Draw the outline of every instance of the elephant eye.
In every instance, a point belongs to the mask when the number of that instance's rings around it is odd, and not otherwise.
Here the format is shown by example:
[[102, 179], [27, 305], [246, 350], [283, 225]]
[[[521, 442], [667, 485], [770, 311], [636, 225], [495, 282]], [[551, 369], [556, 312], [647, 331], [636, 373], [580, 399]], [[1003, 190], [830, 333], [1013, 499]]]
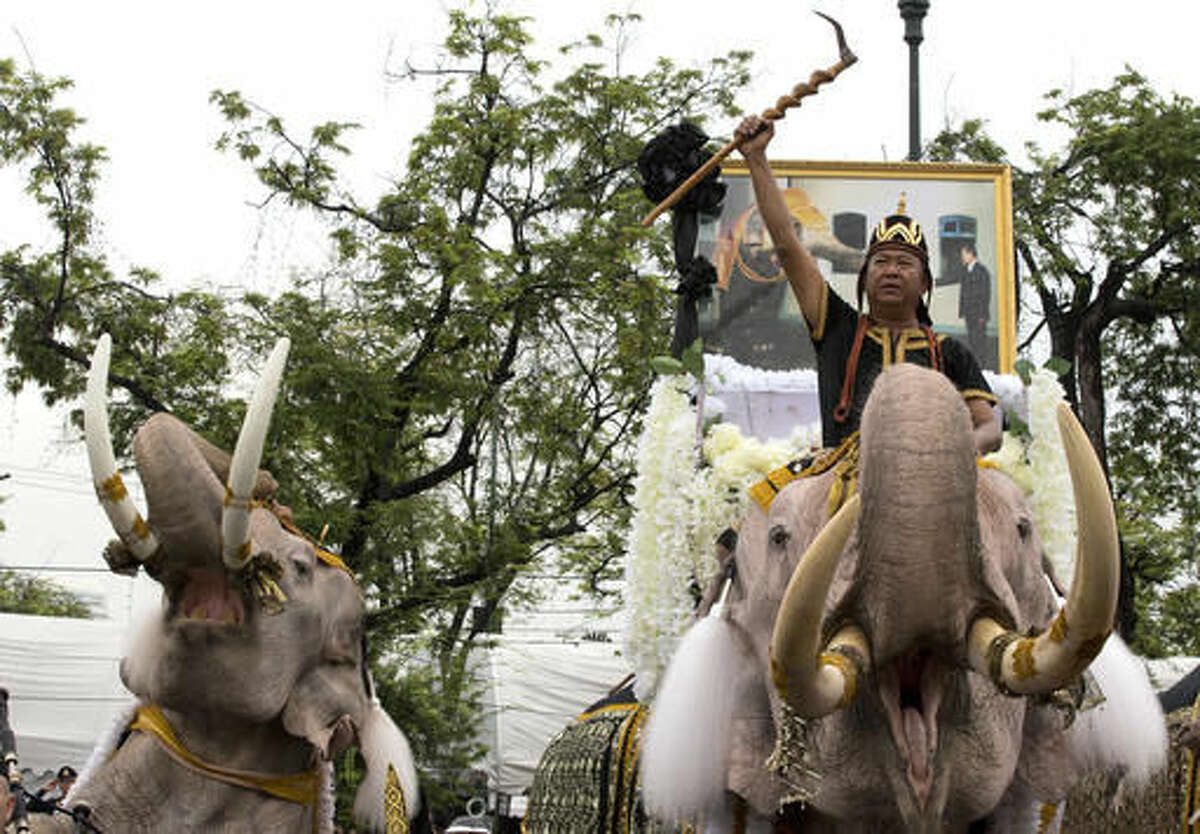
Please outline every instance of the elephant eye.
[[790, 538], [790, 533], [781, 523], [773, 526], [769, 532], [769, 540], [773, 546], [782, 548], [786, 545]]
[[313, 567], [309, 561], [302, 557], [293, 557], [292, 562], [297, 575], [300, 579], [307, 579], [312, 575]]
[[1022, 517], [1019, 520], [1017, 524], [1017, 530], [1020, 537], [1023, 541], [1028, 540], [1032, 531], [1032, 524], [1030, 519]]

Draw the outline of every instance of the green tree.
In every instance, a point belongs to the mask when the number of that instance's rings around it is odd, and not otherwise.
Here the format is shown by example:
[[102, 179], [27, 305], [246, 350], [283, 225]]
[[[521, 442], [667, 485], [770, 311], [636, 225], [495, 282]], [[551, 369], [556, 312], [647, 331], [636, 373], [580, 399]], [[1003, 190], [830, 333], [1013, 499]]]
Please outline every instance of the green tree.
[[[1187, 611], [1194, 589], [1162, 591], [1189, 579], [1195, 560], [1198, 448], [1195, 433], [1200, 316], [1195, 295], [1200, 235], [1200, 109], [1186, 96], [1156, 94], [1144, 77], [1129, 68], [1106, 87], [1070, 97], [1055, 89], [1039, 118], [1067, 138], [1053, 151], [1027, 143], [1028, 166], [1013, 165], [1015, 237], [1020, 269], [1040, 304], [1041, 319], [1033, 333], [1048, 327], [1052, 352], [1070, 363], [1062, 381], [1111, 479], [1123, 536], [1122, 631], [1146, 651], [1197, 651], [1200, 637], [1184, 643], [1154, 636], [1152, 628], [1179, 635], [1192, 632], [1159, 622], [1172, 598], [1171, 612]], [[929, 158], [1010, 161], [1005, 151], [987, 136], [980, 121], [970, 120], [939, 135], [928, 148]]]
[[0, 569], [0, 611], [8, 613], [77, 618], [89, 618], [93, 616], [90, 607], [72, 592], [47, 579], [23, 574], [7, 569]]
[[[264, 464], [277, 474], [302, 526], [322, 529], [363, 581], [384, 704], [421, 722], [438, 706], [470, 704], [469, 652], [523, 596], [518, 579], [533, 570], [581, 573], [592, 591], [618, 570], [633, 478], [632, 451], [647, 397], [650, 356], [664, 352], [670, 331], [669, 242], [664, 232], [638, 227], [646, 206], [636, 174], [635, 157], [649, 137], [686, 116], [733, 115], [733, 95], [747, 80], [747, 53], [733, 53], [694, 70], [662, 59], [636, 74], [621, 59], [636, 16], [609, 17], [605, 32], [564, 47], [556, 69], [531, 58], [526, 21], [487, 8], [480, 16], [452, 10], [443, 58], [435, 71], [411, 70], [406, 83], [436, 83], [433, 121], [414, 141], [406, 168], [385, 193], [361, 200], [339, 184], [338, 169], [355, 126], [331, 121], [299, 132], [234, 90], [212, 94], [229, 125], [217, 146], [250, 164], [270, 199], [318, 214], [332, 225], [339, 261], [335, 269], [308, 271], [278, 296], [219, 297], [203, 292], [170, 293], [145, 269], [119, 280], [90, 244], [90, 191], [77, 198], [104, 156], [98, 148], [73, 143], [79, 119], [53, 107], [53, 96], [66, 85], [0, 65], [0, 154], [28, 170], [31, 193], [47, 206], [62, 240], [55, 253], [16, 249], [0, 261], [0, 318], [15, 365], [9, 387], [36, 382], [52, 399], [77, 395], [87, 352], [101, 330], [114, 333], [115, 432], [123, 449], [131, 426], [151, 410], [169, 408], [221, 444], [231, 444], [244, 404], [221, 387], [231, 367], [255, 367], [277, 336], [291, 335], [293, 348]], [[432, 773], [435, 808], [453, 788], [453, 779], [475, 752], [466, 708], [451, 722], [431, 720], [413, 730], [422, 764]]]

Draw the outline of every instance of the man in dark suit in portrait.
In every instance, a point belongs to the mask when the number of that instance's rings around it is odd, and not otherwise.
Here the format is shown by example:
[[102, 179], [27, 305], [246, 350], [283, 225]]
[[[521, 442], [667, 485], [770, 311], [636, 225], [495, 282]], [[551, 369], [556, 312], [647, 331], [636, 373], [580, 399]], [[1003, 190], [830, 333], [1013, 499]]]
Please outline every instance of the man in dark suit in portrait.
[[986, 328], [989, 317], [991, 293], [991, 280], [989, 271], [977, 259], [977, 251], [973, 243], [965, 242], [960, 247], [960, 257], [963, 268], [959, 301], [959, 317], [965, 320], [967, 345], [978, 362], [982, 365], [992, 365], [991, 353], [988, 347]]

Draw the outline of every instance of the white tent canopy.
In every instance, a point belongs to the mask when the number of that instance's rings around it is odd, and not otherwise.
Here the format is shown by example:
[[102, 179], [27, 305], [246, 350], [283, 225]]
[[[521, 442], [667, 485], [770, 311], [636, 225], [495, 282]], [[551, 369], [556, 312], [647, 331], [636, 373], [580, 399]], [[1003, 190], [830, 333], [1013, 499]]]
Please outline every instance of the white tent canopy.
[[[118, 667], [127, 642], [123, 623], [104, 619], [91, 620], [0, 614], [0, 685], [9, 691], [9, 714], [21, 766], [40, 771], [69, 764], [80, 771], [94, 745], [134, 699], [120, 681]], [[492, 790], [518, 796], [532, 783], [533, 773], [548, 741], [590, 704], [603, 697], [628, 674], [628, 663], [618, 654], [618, 644], [593, 642], [560, 643], [502, 638], [498, 645], [481, 654], [478, 671], [486, 683], [482, 706], [482, 734], [489, 751], [483, 764]]]
[[113, 620], [89, 620], [7, 614], [0, 614], [0, 685], [9, 691], [9, 720], [15, 735], [20, 766], [39, 771], [68, 764], [80, 771], [94, 745], [133, 698], [119, 680], [118, 665], [124, 643], [123, 627]]
[[490, 791], [517, 796], [532, 784], [534, 771], [548, 742], [591, 704], [602, 698], [629, 673], [629, 664], [618, 652], [618, 644], [581, 641], [576, 643], [529, 642], [503, 639], [483, 656], [479, 672], [486, 684], [483, 700], [482, 739], [488, 749], [484, 765]]

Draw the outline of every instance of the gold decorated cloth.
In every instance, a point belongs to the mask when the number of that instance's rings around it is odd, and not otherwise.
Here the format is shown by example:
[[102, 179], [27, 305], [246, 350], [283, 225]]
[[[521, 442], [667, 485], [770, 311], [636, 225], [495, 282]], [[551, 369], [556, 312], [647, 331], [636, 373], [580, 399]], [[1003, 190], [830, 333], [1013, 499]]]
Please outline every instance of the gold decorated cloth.
[[837, 448], [817, 450], [794, 460], [772, 471], [763, 479], [749, 488], [750, 497], [766, 512], [777, 494], [787, 485], [793, 481], [823, 474], [832, 470], [836, 475], [830, 485], [828, 513], [831, 517], [856, 490], [860, 433], [854, 430]]
[[639, 755], [649, 708], [633, 700], [615, 703], [607, 702], [582, 714], [551, 741], [542, 756], [530, 791], [526, 815], [522, 827], [523, 834], [592, 834], [601, 831], [617, 834], [692, 834], [693, 828], [668, 826], [647, 817], [641, 802], [639, 783]]

